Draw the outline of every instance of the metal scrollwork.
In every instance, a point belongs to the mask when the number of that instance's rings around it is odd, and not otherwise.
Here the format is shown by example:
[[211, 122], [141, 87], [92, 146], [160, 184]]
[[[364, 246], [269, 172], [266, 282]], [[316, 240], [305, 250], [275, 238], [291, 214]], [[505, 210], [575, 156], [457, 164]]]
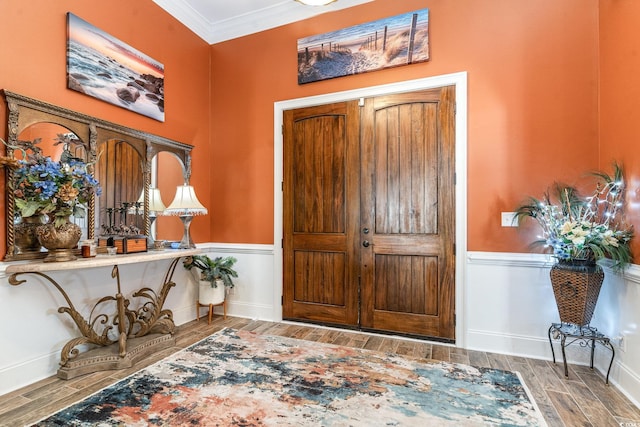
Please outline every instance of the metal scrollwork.
[[[175, 330], [172, 311], [162, 308], [170, 291], [176, 284], [171, 279], [180, 258], [176, 258], [172, 262], [169, 267], [165, 276], [163, 286], [158, 294], [150, 288], [144, 288], [134, 293], [133, 297], [148, 299], [134, 314], [135, 319], [131, 324], [130, 336], [139, 337], [153, 332], [174, 334]], [[134, 326], [137, 327], [134, 332]]]
[[606, 376], [605, 384], [609, 384], [609, 376], [615, 355], [615, 351], [609, 337], [598, 331], [597, 328], [587, 325], [581, 326], [569, 323], [553, 323], [548, 330], [549, 343], [550, 343], [553, 361], [555, 364], [555, 351], [553, 345], [552, 339], [560, 339], [560, 343], [564, 367], [565, 378], [568, 378], [568, 370], [566, 353], [565, 349], [577, 341], [580, 347], [590, 349], [590, 367], [593, 371], [594, 365], [594, 354], [597, 341], [611, 351], [611, 357]]
[[[65, 300], [66, 306], [58, 307], [58, 312], [68, 314], [74, 322], [82, 336], [71, 339], [62, 347], [60, 359], [60, 366], [65, 367], [82, 353], [77, 347], [84, 344], [91, 344], [99, 347], [103, 347], [118, 343], [118, 354], [121, 359], [127, 355], [127, 339], [132, 338], [139, 338], [154, 333], [173, 335], [175, 331], [175, 326], [172, 311], [163, 307], [170, 291], [176, 284], [172, 279], [176, 267], [182, 256], [173, 259], [165, 275], [161, 289], [157, 294], [153, 289], [146, 287], [135, 292], [132, 297], [142, 301], [137, 309], [129, 309], [130, 301], [122, 293], [119, 269], [117, 265], [113, 266], [111, 276], [116, 282], [116, 294], [102, 297], [95, 303], [87, 319], [78, 311], [65, 291], [59, 283], [44, 273], [37, 271], [18, 272], [10, 275], [7, 282], [16, 287], [27, 281], [18, 277], [24, 274], [32, 274], [43, 278], [54, 286]], [[98, 308], [113, 302], [117, 305], [116, 313], [111, 315], [100, 312]]]
[[[100, 346], [106, 346], [116, 342], [107, 336], [112, 328], [109, 324], [109, 315], [101, 314], [92, 319], [96, 307], [106, 302], [115, 300], [116, 298], [109, 296], [101, 298], [94, 306], [90, 315], [89, 320], [86, 320], [75, 307], [62, 287], [54, 280], [46, 274], [39, 272], [29, 272], [27, 273], [15, 273], [10, 276], [8, 280], [10, 284], [16, 286], [25, 282], [27, 280], [18, 280], [19, 274], [32, 274], [43, 278], [50, 282], [59, 292], [65, 300], [68, 306], [58, 308], [59, 313], [67, 313], [72, 319], [82, 334], [82, 337], [78, 337], [71, 340], [65, 344], [61, 352], [60, 366], [64, 366], [70, 359], [76, 358], [79, 352], [75, 347], [84, 344], [94, 344]], [[98, 333], [94, 328], [97, 322], [103, 327], [102, 333]]]

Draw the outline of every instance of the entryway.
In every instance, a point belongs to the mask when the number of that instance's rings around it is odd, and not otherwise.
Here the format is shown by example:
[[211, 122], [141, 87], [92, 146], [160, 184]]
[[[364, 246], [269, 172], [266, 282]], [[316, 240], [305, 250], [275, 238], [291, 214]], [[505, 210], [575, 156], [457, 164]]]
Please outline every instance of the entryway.
[[444, 86], [422, 90], [384, 95], [288, 110], [283, 115], [283, 272], [283, 319], [309, 321], [367, 330], [391, 332], [435, 338], [451, 342], [455, 340], [456, 236], [455, 142], [456, 86]]

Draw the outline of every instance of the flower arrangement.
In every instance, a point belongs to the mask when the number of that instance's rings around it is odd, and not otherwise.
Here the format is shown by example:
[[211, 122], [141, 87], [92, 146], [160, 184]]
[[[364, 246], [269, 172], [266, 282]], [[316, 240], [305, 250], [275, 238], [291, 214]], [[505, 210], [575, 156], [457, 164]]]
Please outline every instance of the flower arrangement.
[[583, 198], [575, 187], [555, 183], [552, 195], [548, 190], [541, 200], [531, 197], [527, 202], [516, 209], [516, 218], [520, 221], [529, 217], [535, 219], [542, 229], [542, 236], [532, 244], [540, 244], [552, 251], [554, 257], [560, 260], [594, 262], [606, 258], [613, 260], [613, 269], [622, 269], [632, 261], [630, 242], [633, 236], [633, 227], [625, 224], [621, 214], [624, 206], [625, 183], [622, 168], [614, 163], [614, 172], [612, 176], [602, 172], [591, 173], [598, 181], [592, 195]]
[[22, 151], [23, 158], [12, 165], [13, 172], [12, 179], [14, 198], [17, 211], [22, 218], [40, 215], [48, 215], [52, 223], [57, 227], [65, 223], [70, 215], [77, 217], [84, 217], [86, 205], [94, 194], [100, 195], [101, 191], [100, 185], [90, 172], [90, 165], [81, 159], [72, 156], [69, 146], [72, 142], [67, 135], [58, 135], [55, 144], [65, 144], [60, 161], [55, 161], [47, 156], [42, 156], [42, 151], [37, 145], [40, 140], [36, 139], [32, 142], [21, 141], [21, 147], [11, 147]]

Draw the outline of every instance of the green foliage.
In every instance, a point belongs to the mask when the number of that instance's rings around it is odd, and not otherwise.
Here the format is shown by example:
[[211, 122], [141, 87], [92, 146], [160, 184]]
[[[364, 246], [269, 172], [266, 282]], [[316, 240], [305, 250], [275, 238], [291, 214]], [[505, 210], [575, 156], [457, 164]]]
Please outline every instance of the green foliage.
[[55, 161], [50, 157], [42, 155], [42, 149], [38, 147], [40, 139], [32, 141], [18, 141], [19, 145], [15, 146], [10, 146], [2, 140], [4, 144], [13, 149], [21, 152], [21, 160], [13, 160], [12, 167], [11, 180], [16, 209], [16, 213], [23, 218], [27, 217], [45, 215], [58, 227], [67, 222], [68, 216], [85, 217], [85, 207], [91, 200], [94, 195], [100, 195], [101, 191], [100, 185], [91, 172], [92, 164], [71, 155], [70, 147], [81, 143], [67, 135], [59, 134], [54, 145], [63, 144], [63, 149], [59, 161]]
[[233, 269], [233, 265], [237, 262], [237, 259], [233, 257], [217, 257], [213, 259], [206, 255], [196, 255], [189, 257], [183, 262], [183, 265], [188, 271], [195, 267], [201, 271], [201, 280], [209, 281], [212, 287], [217, 287], [216, 280], [222, 280], [225, 286], [231, 288], [235, 286], [231, 278], [237, 278], [238, 276], [237, 272]]
[[623, 169], [615, 162], [613, 176], [600, 171], [591, 173], [598, 180], [594, 191], [589, 197], [582, 197], [576, 188], [563, 184], [555, 183], [552, 191], [545, 192], [542, 199], [531, 197], [516, 209], [516, 217], [520, 223], [527, 218], [532, 218], [538, 222], [543, 232], [541, 238], [532, 244], [542, 245], [551, 250], [554, 256], [561, 260], [587, 260], [596, 261], [606, 258], [612, 259], [614, 269], [622, 269], [632, 262], [632, 255], [630, 249], [630, 242], [633, 236], [633, 228], [624, 222], [623, 215], [625, 186]]

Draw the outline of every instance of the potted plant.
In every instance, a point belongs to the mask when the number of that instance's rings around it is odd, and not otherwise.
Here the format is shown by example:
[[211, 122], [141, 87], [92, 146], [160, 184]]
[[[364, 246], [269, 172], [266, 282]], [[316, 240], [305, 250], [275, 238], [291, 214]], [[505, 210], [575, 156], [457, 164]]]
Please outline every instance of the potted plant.
[[632, 260], [630, 242], [633, 236], [633, 228], [625, 223], [623, 216], [625, 188], [623, 171], [620, 165], [613, 163], [614, 172], [612, 176], [603, 172], [592, 172], [597, 181], [595, 189], [588, 197], [581, 196], [575, 187], [558, 183], [554, 184], [552, 191], [547, 191], [541, 199], [531, 197], [515, 211], [519, 223], [528, 218], [534, 219], [542, 229], [542, 235], [532, 245], [541, 245], [557, 259], [557, 263], [552, 267], [550, 274], [556, 300], [560, 314], [561, 322], [576, 324], [580, 326], [588, 325], [593, 314], [604, 276], [603, 270], [597, 262], [604, 259], [611, 259], [613, 270], [623, 270]]
[[239, 274], [232, 268], [237, 261], [235, 257], [215, 257], [213, 259], [206, 255], [193, 255], [184, 261], [183, 266], [188, 270], [195, 268], [199, 270], [199, 294], [196, 306], [198, 314], [201, 306], [209, 306], [209, 323], [211, 322], [213, 307], [217, 305], [223, 305], [225, 319], [226, 317], [226, 288], [233, 288], [234, 284], [232, 278], [237, 278]]

